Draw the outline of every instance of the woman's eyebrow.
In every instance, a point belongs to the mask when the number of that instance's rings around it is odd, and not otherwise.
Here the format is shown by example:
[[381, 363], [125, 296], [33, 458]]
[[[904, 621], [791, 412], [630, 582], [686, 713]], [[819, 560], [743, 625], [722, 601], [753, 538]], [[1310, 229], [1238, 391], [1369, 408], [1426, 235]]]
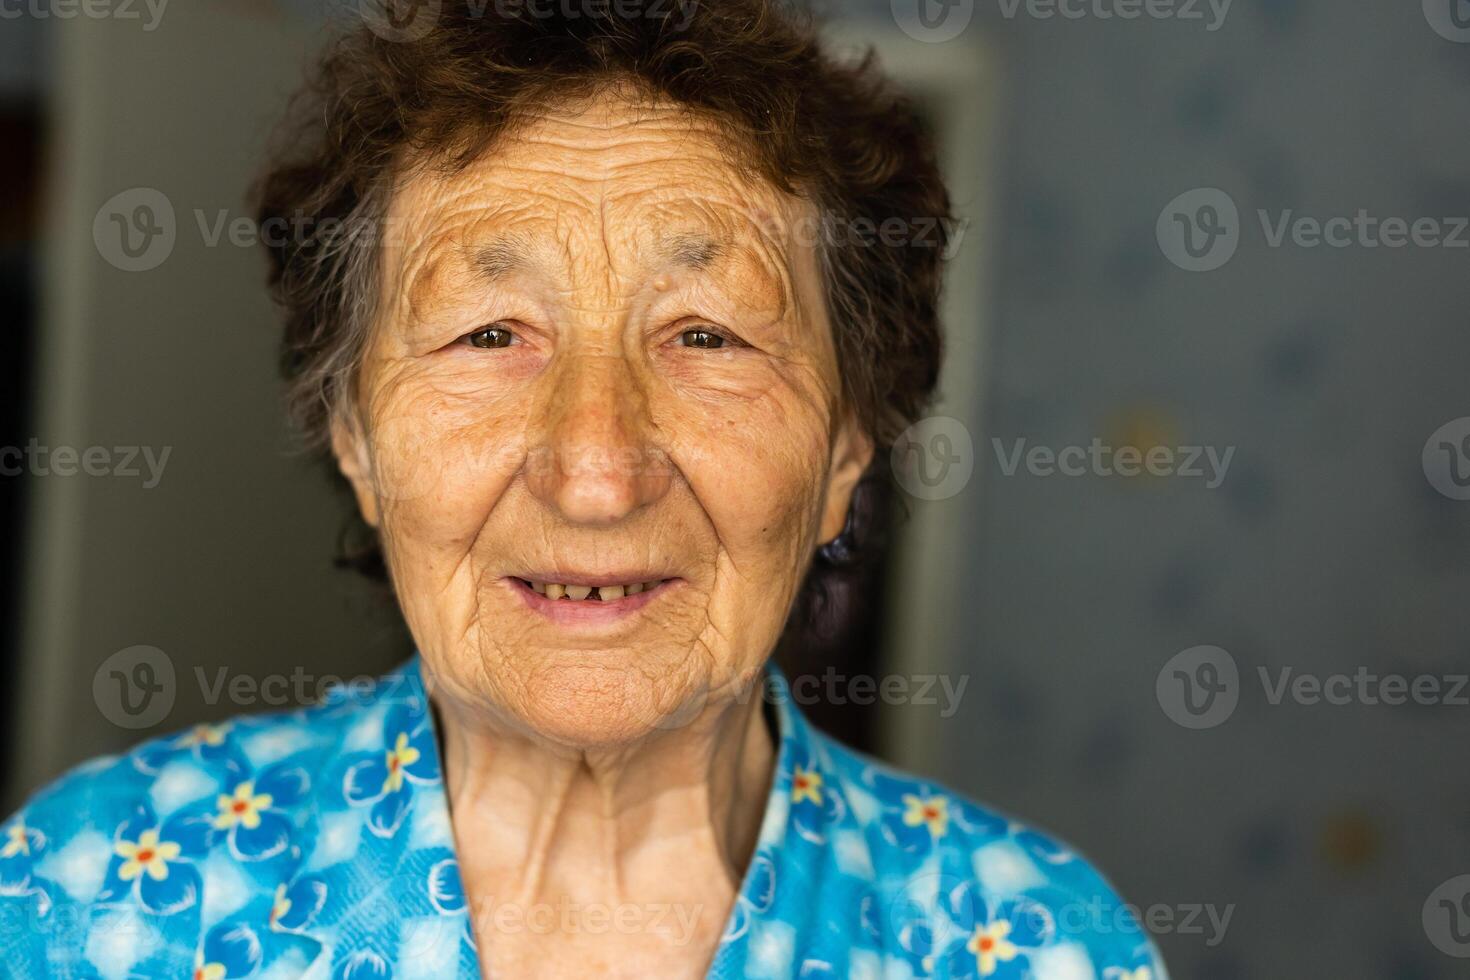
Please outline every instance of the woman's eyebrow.
[[706, 235], [695, 233], [686, 233], [669, 237], [662, 242], [660, 250], [665, 259], [695, 271], [702, 271], [708, 268], [727, 251], [726, 245]]
[[471, 249], [471, 267], [478, 278], [487, 283], [494, 283], [527, 263], [530, 256], [530, 250], [525, 240], [518, 236], [507, 235]]
[[[493, 283], [522, 267], [531, 260], [532, 249], [523, 237], [508, 235], [470, 249], [470, 265], [476, 276], [483, 281]], [[663, 259], [695, 271], [706, 270], [728, 252], [727, 245], [707, 235], [696, 233], [685, 233], [666, 238], [660, 243], [659, 251]]]

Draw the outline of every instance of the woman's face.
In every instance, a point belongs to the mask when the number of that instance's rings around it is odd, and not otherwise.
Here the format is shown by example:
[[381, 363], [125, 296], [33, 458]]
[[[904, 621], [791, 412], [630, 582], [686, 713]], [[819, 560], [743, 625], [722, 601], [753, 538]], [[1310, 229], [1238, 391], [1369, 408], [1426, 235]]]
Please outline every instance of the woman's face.
[[716, 128], [669, 107], [638, 106], [610, 95], [588, 106], [549, 114], [502, 140], [476, 164], [450, 176], [425, 171], [405, 179], [391, 204], [380, 308], [361, 372], [354, 414], [334, 426], [334, 447], [367, 519], [379, 529], [400, 604], [443, 698], [488, 725], [525, 731], [577, 748], [611, 747], [682, 722], [707, 703], [734, 696], [769, 656], [814, 549], [840, 532], [854, 485], [872, 454], [870, 443], [839, 409], [839, 378], [814, 247], [794, 230], [811, 227], [811, 205], [740, 176], [719, 147]]

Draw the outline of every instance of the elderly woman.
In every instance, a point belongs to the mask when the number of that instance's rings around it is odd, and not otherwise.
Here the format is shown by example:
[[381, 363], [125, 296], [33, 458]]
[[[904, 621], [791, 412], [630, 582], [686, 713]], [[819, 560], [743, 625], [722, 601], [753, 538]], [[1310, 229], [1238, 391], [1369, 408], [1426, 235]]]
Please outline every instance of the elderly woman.
[[[364, 28], [333, 46], [287, 153], [262, 182], [262, 214], [315, 230], [275, 250], [273, 285], [286, 313], [285, 365], [297, 414], [349, 483], [420, 654], [372, 689], [352, 688], [308, 709], [195, 729], [83, 767], [35, 797], [9, 824], [0, 860], [3, 964], [16, 977], [194, 978], [991, 976], [1143, 980], [1163, 975], [1147, 938], [1105, 882], [1075, 853], [1014, 821], [854, 754], [807, 726], [768, 660], [796, 606], [865, 528], [848, 517], [880, 451], [923, 409], [938, 372], [936, 305], [947, 198], [917, 114], [866, 65], [841, 65], [825, 55], [807, 29], [763, 0], [692, 5], [622, 3], [574, 16], [544, 8], [444, 4], [430, 30], [390, 38]], [[931, 232], [927, 240], [845, 234], [892, 218]]]

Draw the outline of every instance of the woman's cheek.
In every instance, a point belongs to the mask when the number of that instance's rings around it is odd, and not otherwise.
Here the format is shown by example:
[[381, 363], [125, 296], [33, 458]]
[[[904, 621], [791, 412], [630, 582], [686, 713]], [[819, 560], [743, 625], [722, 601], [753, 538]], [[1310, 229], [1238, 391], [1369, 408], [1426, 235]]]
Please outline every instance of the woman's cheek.
[[524, 421], [496, 399], [450, 395], [431, 387], [385, 403], [373, 434], [375, 478], [386, 531], [400, 546], [439, 546], [472, 540], [524, 458]]
[[764, 398], [734, 404], [710, 405], [703, 411], [687, 402], [681, 403], [677, 422], [662, 428], [675, 431], [671, 453], [715, 527], [725, 550], [744, 552], [734, 557], [750, 562], [758, 551], [768, 551], [772, 562], [786, 561], [799, 542], [816, 506], [815, 495], [824, 484], [828, 447], [824, 417], [797, 400], [768, 389]]

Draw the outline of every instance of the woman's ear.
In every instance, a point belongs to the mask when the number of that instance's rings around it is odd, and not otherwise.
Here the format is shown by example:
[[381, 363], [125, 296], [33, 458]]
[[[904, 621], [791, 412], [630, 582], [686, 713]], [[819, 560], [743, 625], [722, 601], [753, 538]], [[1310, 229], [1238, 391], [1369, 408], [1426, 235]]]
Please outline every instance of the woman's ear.
[[827, 544], [840, 535], [845, 527], [854, 491], [874, 456], [874, 447], [872, 439], [850, 411], [837, 431], [833, 443], [826, 495], [819, 538], [819, 544]]
[[372, 477], [371, 458], [368, 449], [367, 437], [354, 413], [339, 410], [333, 416], [330, 428], [331, 445], [339, 470], [351, 485], [363, 520], [373, 528], [379, 527], [379, 507]]

